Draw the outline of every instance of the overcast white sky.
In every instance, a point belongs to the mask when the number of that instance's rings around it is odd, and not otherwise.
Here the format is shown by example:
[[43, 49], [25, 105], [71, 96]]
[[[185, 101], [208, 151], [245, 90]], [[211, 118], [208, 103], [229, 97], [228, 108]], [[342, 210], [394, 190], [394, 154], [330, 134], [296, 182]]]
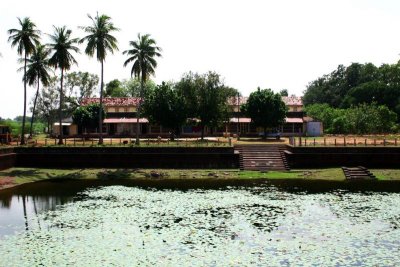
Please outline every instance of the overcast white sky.
[[[219, 72], [224, 78], [227, 85], [237, 88], [243, 95], [247, 95], [258, 87], [278, 90], [285, 88], [292, 94], [301, 95], [309, 82], [324, 74], [331, 72], [340, 64], [348, 65], [352, 62], [371, 62], [377, 65], [384, 63], [394, 63], [399, 60], [400, 46], [400, 1], [392, 0], [284, 0], [277, 1], [263, 0], [181, 0], [112, 1], [106, 0], [76, 0], [62, 1], [46, 0], [34, 1], [28, 0], [12, 1], [8, 0], [1, 3], [0, 18], [0, 78], [0, 117], [13, 118], [17, 115], [22, 115], [23, 107], [23, 92], [22, 73], [18, 73], [17, 54], [7, 41], [8, 37], [7, 29], [19, 27], [17, 17], [30, 17], [43, 33], [53, 33], [52, 25], [59, 26], [65, 25], [73, 30], [73, 37], [83, 37], [83, 32], [77, 27], [90, 24], [87, 13], [95, 15], [96, 11], [111, 16], [115, 25], [122, 30], [115, 35], [119, 41], [120, 51], [106, 59], [105, 72], [105, 83], [115, 78], [126, 79], [130, 77], [130, 68], [123, 68], [124, 57], [121, 52], [129, 48], [128, 41], [136, 39], [137, 33], [151, 33], [163, 50], [154, 80], [158, 83], [165, 80], [179, 80], [183, 73], [190, 71], [201, 72], [212, 70]], [[89, 59], [83, 52], [75, 57], [80, 65], [72, 70], [87, 71], [98, 74], [100, 69], [98, 62], [94, 59]], [[28, 88], [29, 100], [33, 96], [35, 88]], [[47, 36], [43, 35], [42, 42], [48, 43]]]

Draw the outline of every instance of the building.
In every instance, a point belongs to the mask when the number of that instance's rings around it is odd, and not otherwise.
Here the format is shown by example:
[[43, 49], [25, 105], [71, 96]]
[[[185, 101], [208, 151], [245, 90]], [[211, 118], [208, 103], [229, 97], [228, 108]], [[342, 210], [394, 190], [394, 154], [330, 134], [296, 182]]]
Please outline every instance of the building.
[[[103, 122], [103, 127], [102, 131], [105, 136], [129, 137], [136, 135], [137, 125], [136, 111], [141, 98], [129, 97], [127, 98], [103, 98], [103, 105], [106, 113], [106, 117]], [[220, 127], [212, 129], [205, 128], [205, 133], [220, 136], [227, 133], [232, 135], [238, 133], [242, 136], [257, 136], [263, 129], [258, 129], [251, 123], [251, 119], [246, 117], [241, 113], [240, 106], [247, 101], [248, 97], [233, 97], [228, 100], [232, 116], [226, 124]], [[300, 136], [304, 134], [307, 128], [306, 121], [304, 115], [302, 98], [294, 96], [282, 97], [282, 99], [288, 108], [287, 118], [285, 124], [281, 126], [279, 130], [282, 136]], [[163, 126], [150, 124], [147, 118], [140, 118], [139, 121], [140, 134], [147, 137], [168, 136], [171, 130], [161, 127]], [[70, 121], [63, 121], [63, 131], [66, 136], [81, 134], [99, 134], [98, 128], [92, 129], [88, 129], [84, 128], [80, 129]], [[181, 132], [183, 136], [191, 137], [200, 135], [201, 128], [195, 124], [198, 120], [194, 119], [182, 127]], [[86, 105], [99, 103], [99, 98], [87, 98], [82, 101], [82, 105]], [[55, 136], [58, 134], [58, 123], [56, 123], [53, 128]]]

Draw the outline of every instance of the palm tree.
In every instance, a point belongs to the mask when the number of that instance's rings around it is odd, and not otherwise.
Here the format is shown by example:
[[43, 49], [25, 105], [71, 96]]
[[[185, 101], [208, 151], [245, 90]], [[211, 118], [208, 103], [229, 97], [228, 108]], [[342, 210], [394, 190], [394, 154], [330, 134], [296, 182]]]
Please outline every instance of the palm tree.
[[49, 36], [52, 42], [48, 45], [53, 52], [53, 54], [49, 60], [49, 64], [55, 68], [55, 69], [60, 68], [61, 72], [60, 89], [59, 117], [59, 140], [58, 144], [61, 145], [63, 144], [62, 116], [63, 94], [63, 87], [64, 71], [69, 70], [73, 64], [77, 64], [77, 62], [71, 53], [71, 51], [78, 53], [80, 49], [73, 45], [79, 42], [79, 38], [71, 38], [72, 31], [66, 28], [65, 26], [61, 27], [54, 27], [54, 34]]
[[156, 45], [156, 41], [150, 37], [150, 34], [146, 34], [141, 36], [139, 32], [137, 41], [130, 41], [129, 43], [132, 48], [131, 50], [127, 50], [122, 53], [128, 55], [128, 59], [123, 63], [125, 68], [130, 62], [134, 62], [133, 63], [131, 71], [131, 76], [135, 75], [135, 77], [140, 79], [141, 83], [140, 90], [140, 100], [138, 104], [137, 113], [136, 111], [137, 119], [136, 144], [139, 145], [139, 134], [140, 128], [139, 121], [144, 93], [144, 84], [148, 79], [150, 75], [154, 75], [157, 64], [155, 57], [160, 57], [162, 49]]
[[79, 27], [82, 29], [88, 34], [79, 41], [79, 43], [87, 42], [85, 52], [88, 56], [93, 57], [95, 51], [97, 59], [101, 64], [101, 72], [100, 95], [100, 101], [99, 124], [99, 131], [100, 133], [99, 144], [103, 144], [102, 129], [103, 129], [102, 124], [103, 120], [101, 112], [102, 108], [103, 88], [104, 84], [103, 80], [104, 62], [108, 51], [112, 53], [116, 50], [118, 50], [117, 39], [109, 33], [114, 31], [118, 31], [119, 29], [115, 27], [111, 21], [110, 17], [104, 14], [100, 16], [97, 14], [95, 18], [89, 15], [88, 16], [92, 21], [92, 25], [85, 27]]
[[49, 59], [48, 59], [50, 52], [44, 45], [39, 44], [36, 48], [31, 57], [27, 59], [27, 70], [25, 78], [27, 80], [28, 84], [32, 86], [36, 83], [37, 85], [37, 89], [34, 101], [30, 126], [30, 136], [32, 136], [32, 130], [36, 105], [40, 87], [40, 81], [44, 86], [48, 86], [50, 81], [50, 77], [49, 73], [51, 70], [49, 67]]
[[21, 133], [21, 145], [25, 145], [25, 137], [24, 135], [26, 115], [26, 98], [27, 93], [26, 88], [26, 84], [27, 82], [25, 78], [26, 76], [26, 72], [27, 60], [28, 56], [34, 52], [35, 48], [35, 44], [39, 44], [40, 35], [40, 31], [36, 29], [36, 25], [27, 17], [26, 17], [21, 20], [19, 17], [18, 19], [21, 29], [9, 29], [8, 32], [9, 36], [8, 41], [11, 42], [11, 47], [17, 46], [17, 52], [21, 57], [24, 53], [24, 74], [23, 78], [24, 84], [24, 106], [22, 126]]

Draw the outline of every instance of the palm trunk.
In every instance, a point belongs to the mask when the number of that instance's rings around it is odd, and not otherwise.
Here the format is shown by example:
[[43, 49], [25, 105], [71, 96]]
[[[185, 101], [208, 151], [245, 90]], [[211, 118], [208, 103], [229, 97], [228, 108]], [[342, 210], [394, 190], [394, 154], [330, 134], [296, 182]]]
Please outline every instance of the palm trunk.
[[30, 126], [30, 137], [32, 137], [33, 124], [34, 120], [35, 110], [38, 96], [39, 92], [39, 88], [40, 84], [39, 75], [38, 76], [37, 87], [37, 91], [35, 97], [33, 109], [32, 114]]
[[99, 114], [99, 131], [100, 135], [99, 136], [99, 140], [98, 144], [100, 145], [103, 144], [103, 139], [102, 135], [103, 123], [102, 112], [103, 104], [102, 106], [103, 90], [103, 69], [104, 71], [103, 65], [103, 61], [101, 61], [101, 76], [100, 93], [100, 97]]
[[141, 110], [143, 98], [144, 82], [145, 77], [142, 72], [141, 80], [140, 91], [140, 99], [138, 104], [137, 115], [137, 122], [136, 139], [136, 144], [139, 145], [140, 145], [140, 141], [139, 136], [140, 128], [139, 119], [141, 115]]
[[61, 145], [63, 144], [63, 135], [62, 118], [62, 113], [63, 95], [63, 82], [64, 70], [62, 67], [61, 69], [60, 94], [59, 112], [59, 140], [58, 144]]
[[23, 118], [22, 124], [21, 135], [21, 140], [20, 144], [23, 145], [25, 145], [25, 129], [26, 111], [26, 101], [27, 97], [26, 82], [26, 72], [27, 58], [27, 54], [25, 50], [24, 63], [24, 100]]

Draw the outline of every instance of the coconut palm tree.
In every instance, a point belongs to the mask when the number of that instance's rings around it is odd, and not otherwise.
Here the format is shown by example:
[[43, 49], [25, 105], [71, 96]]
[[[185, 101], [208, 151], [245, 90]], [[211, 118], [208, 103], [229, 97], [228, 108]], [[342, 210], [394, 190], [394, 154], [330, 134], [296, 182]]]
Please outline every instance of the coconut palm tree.
[[[93, 18], [92, 16], [88, 15], [92, 22], [92, 26], [83, 27], [79, 27], [82, 29], [88, 34], [79, 41], [79, 43], [87, 42], [85, 52], [88, 56], [93, 57], [96, 52], [96, 59], [101, 63], [101, 71], [100, 94], [100, 110], [102, 110], [103, 87], [104, 85], [103, 78], [104, 66], [104, 62], [108, 51], [113, 54], [114, 50], [118, 50], [117, 39], [109, 33], [120, 30], [113, 25], [110, 17], [104, 14], [100, 16], [98, 14]], [[103, 144], [102, 131], [103, 127], [102, 126], [103, 119], [102, 116], [102, 112], [99, 112], [99, 131], [100, 133], [99, 144]]]
[[27, 82], [25, 78], [26, 76], [27, 57], [33, 53], [35, 49], [35, 45], [39, 44], [40, 35], [40, 31], [36, 29], [36, 25], [27, 17], [22, 19], [18, 18], [20, 29], [9, 29], [8, 32], [9, 36], [8, 41], [11, 42], [11, 47], [17, 46], [17, 52], [21, 57], [24, 53], [24, 74], [23, 78], [24, 86], [24, 106], [22, 126], [21, 133], [21, 145], [25, 145], [25, 137], [24, 135], [26, 115], [26, 101], [27, 95], [26, 86]]
[[48, 86], [50, 81], [50, 77], [49, 73], [51, 70], [49, 66], [49, 58], [50, 51], [43, 45], [39, 44], [36, 48], [31, 57], [27, 59], [27, 69], [25, 78], [30, 86], [37, 84], [37, 90], [35, 96], [30, 125], [30, 136], [32, 136], [32, 131], [36, 105], [40, 87], [40, 81], [44, 86]]
[[58, 68], [61, 70], [60, 89], [59, 117], [59, 140], [58, 144], [61, 145], [63, 144], [62, 116], [63, 94], [63, 86], [64, 72], [70, 69], [73, 64], [77, 64], [77, 62], [71, 53], [72, 51], [78, 53], [80, 49], [74, 45], [78, 43], [79, 39], [77, 38], [71, 38], [72, 31], [66, 28], [65, 26], [61, 27], [54, 27], [54, 34], [49, 36], [52, 42], [48, 45], [53, 53], [48, 63], [56, 69]]
[[150, 34], [140, 35], [139, 32], [137, 41], [130, 41], [129, 43], [132, 48], [123, 52], [124, 55], [128, 55], [128, 59], [123, 63], [125, 68], [130, 62], [134, 62], [133, 63], [131, 71], [131, 76], [135, 75], [135, 77], [140, 79], [141, 84], [140, 89], [140, 100], [138, 104], [137, 113], [136, 111], [137, 119], [136, 144], [139, 145], [139, 135], [140, 127], [139, 120], [141, 113], [141, 109], [144, 93], [144, 84], [150, 76], [155, 74], [155, 69], [157, 66], [157, 62], [155, 57], [160, 57], [162, 49], [156, 45], [156, 41], [150, 37]]

